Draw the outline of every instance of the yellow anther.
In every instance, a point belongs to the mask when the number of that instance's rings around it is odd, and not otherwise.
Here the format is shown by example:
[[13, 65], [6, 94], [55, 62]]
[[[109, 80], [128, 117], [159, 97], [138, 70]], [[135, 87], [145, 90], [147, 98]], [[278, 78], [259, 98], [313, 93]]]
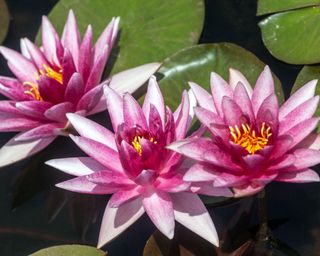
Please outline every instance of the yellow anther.
[[230, 126], [229, 128], [230, 134], [233, 140], [233, 142], [241, 146], [247, 150], [250, 154], [253, 154], [259, 150], [263, 149], [267, 144], [269, 139], [272, 135], [271, 131], [271, 127], [269, 126], [266, 127], [266, 124], [263, 122], [261, 126], [258, 136], [256, 131], [251, 129], [249, 125], [247, 124], [242, 124], [241, 126], [242, 130], [241, 131], [237, 125], [236, 124], [234, 128]]
[[[142, 155], [142, 152], [141, 139], [144, 138], [144, 137], [136, 135], [131, 142], [131, 144], [139, 155]], [[152, 137], [149, 139], [151, 143], [157, 144], [157, 140], [156, 142], [155, 138]]]
[[61, 84], [63, 83], [62, 69], [61, 68], [58, 72], [54, 70], [50, 67], [45, 64], [43, 66], [45, 70], [45, 72], [42, 70], [39, 71], [41, 75], [44, 75], [48, 77], [52, 78]]
[[[43, 66], [44, 70], [39, 70], [39, 73], [35, 73], [34, 75], [37, 81], [40, 77], [41, 75], [44, 76], [51, 78], [57, 81], [58, 83], [63, 84], [62, 68], [58, 72], [54, 70], [50, 67], [45, 64]], [[35, 99], [41, 101], [43, 100], [40, 94], [37, 83], [27, 81], [22, 84], [30, 88], [23, 93], [30, 95]]]

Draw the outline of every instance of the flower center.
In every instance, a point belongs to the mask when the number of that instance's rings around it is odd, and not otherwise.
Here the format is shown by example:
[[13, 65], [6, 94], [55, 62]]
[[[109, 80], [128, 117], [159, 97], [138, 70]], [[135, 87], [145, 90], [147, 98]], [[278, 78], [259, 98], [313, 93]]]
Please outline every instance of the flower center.
[[[139, 155], [141, 156], [142, 154], [142, 152], [141, 139], [146, 137], [143, 136], [140, 136], [136, 135], [131, 142], [131, 144]], [[151, 143], [157, 144], [157, 141], [152, 137], [149, 138], [149, 139]]]
[[[39, 70], [40, 76], [37, 72], [35, 75], [37, 81], [39, 79], [41, 75], [44, 76], [51, 78], [55, 80], [60, 84], [63, 84], [62, 69], [61, 69], [58, 71], [56, 71], [50, 67], [45, 64], [43, 65], [44, 69], [45, 70]], [[23, 83], [23, 85], [28, 89], [24, 91], [24, 93], [30, 95], [35, 99], [41, 101], [43, 100], [40, 94], [37, 83], [29, 82], [28, 81]]]
[[261, 126], [261, 128], [259, 132], [261, 134], [257, 135], [255, 130], [252, 130], [248, 124], [242, 124], [240, 128], [237, 125], [233, 127], [231, 126], [229, 127], [230, 133], [231, 137], [232, 135], [233, 142], [241, 146], [247, 150], [250, 154], [254, 154], [255, 152], [264, 148], [267, 144], [269, 139], [272, 135], [271, 131], [271, 127], [267, 125], [266, 125], [264, 121]]

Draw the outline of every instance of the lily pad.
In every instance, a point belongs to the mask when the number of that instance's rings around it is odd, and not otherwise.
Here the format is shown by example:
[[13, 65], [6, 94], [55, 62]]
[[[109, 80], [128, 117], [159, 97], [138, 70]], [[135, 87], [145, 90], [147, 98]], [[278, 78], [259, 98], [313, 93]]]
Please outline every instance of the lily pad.
[[[188, 81], [192, 81], [200, 85], [209, 91], [210, 72], [215, 71], [228, 81], [229, 72], [229, 68], [237, 69], [245, 75], [251, 85], [254, 85], [265, 64], [258, 59], [255, 55], [241, 47], [230, 43], [218, 43], [216, 44], [203, 44], [184, 49], [178, 52], [165, 60], [159, 72], [163, 74], [163, 78], [160, 82], [161, 88], [167, 105], [174, 109], [178, 106], [181, 100], [181, 93], [185, 90], [189, 89]], [[275, 76], [274, 76], [276, 83], [276, 92], [280, 103], [283, 101], [283, 93], [279, 79]]]
[[320, 62], [320, 51], [318, 50], [320, 42], [320, 12], [319, 1], [317, 1], [318, 4], [313, 6], [287, 11], [271, 15], [260, 22], [259, 25], [261, 29], [263, 42], [273, 56], [285, 62], [292, 64], [312, 64]]
[[257, 15], [264, 15], [266, 14], [295, 9], [311, 6], [320, 4], [320, 0], [280, 0], [282, 1], [276, 0], [258, 0]]
[[55, 246], [44, 249], [41, 250], [30, 255], [31, 256], [71, 256], [69, 255], [76, 256], [104, 256], [108, 255], [104, 252], [94, 247], [79, 245], [64, 245], [60, 246]]
[[[297, 77], [294, 85], [292, 89], [291, 94], [292, 94], [300, 88], [305, 84], [310, 81], [314, 79], [318, 79], [318, 81], [316, 89], [316, 95], [320, 95], [320, 65], [316, 65], [312, 66], [304, 66], [300, 72]], [[320, 116], [320, 107], [319, 105], [316, 112], [316, 116]], [[320, 125], [318, 125], [318, 127], [317, 132], [320, 133]]]
[[82, 34], [89, 23], [93, 26], [95, 40], [113, 16], [120, 16], [120, 28], [119, 41], [112, 54], [112, 57], [115, 62], [112, 71], [114, 73], [139, 65], [150, 62], [161, 61], [168, 56], [180, 49], [197, 43], [201, 32], [204, 20], [204, 7], [203, 0], [179, 0], [175, 1], [147, 0], [107, 0], [60, 0], [48, 16], [59, 32], [61, 32], [65, 23], [67, 15], [69, 9], [73, 9], [76, 15], [80, 30]]
[[9, 13], [5, 0], [0, 0], [0, 42], [1, 44], [4, 40], [7, 34], [9, 25]]

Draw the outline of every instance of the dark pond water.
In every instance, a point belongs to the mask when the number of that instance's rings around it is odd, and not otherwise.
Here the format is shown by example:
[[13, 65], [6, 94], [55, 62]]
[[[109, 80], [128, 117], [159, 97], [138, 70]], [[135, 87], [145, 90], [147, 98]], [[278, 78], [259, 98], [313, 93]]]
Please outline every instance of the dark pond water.
[[[18, 256], [27, 255], [42, 248], [53, 245], [69, 243], [81, 243], [95, 245], [102, 213], [95, 209], [103, 209], [107, 198], [103, 197], [96, 198], [63, 192], [54, 188], [53, 183], [66, 179], [64, 175], [40, 163], [48, 159], [65, 156], [78, 156], [82, 153], [72, 144], [61, 138], [55, 142], [43, 153], [30, 159], [0, 170], [0, 255], [9, 256]], [[299, 185], [278, 183], [267, 186], [267, 199], [270, 224], [273, 229], [272, 233], [280, 242], [282, 248], [273, 250], [274, 255], [292, 255], [313, 256], [320, 255], [320, 184], [311, 184]], [[200, 43], [219, 42], [233, 42], [251, 51], [270, 66], [272, 70], [281, 80], [286, 96], [290, 93], [291, 88], [298, 73], [302, 67], [285, 64], [272, 57], [265, 48], [262, 42], [257, 24], [259, 20], [255, 15], [256, 7], [256, 0], [206, 0], [206, 20]], [[250, 198], [215, 207], [209, 207], [211, 213], [221, 237], [229, 230], [225, 238], [227, 246], [224, 250], [231, 250], [242, 244], [249, 237], [257, 223], [257, 209], [255, 200]], [[4, 45], [15, 49], [19, 49], [19, 39], [23, 37], [34, 38], [41, 20], [41, 15], [47, 14], [54, 5], [57, 0], [9, 0], [8, 3], [11, 14], [11, 21], [9, 33]], [[153, 226], [145, 215], [117, 239], [103, 248], [109, 251], [109, 255], [142, 255], [144, 244], [154, 230]], [[1, 57], [0, 64], [0, 75], [8, 75], [9, 71]], [[0, 134], [0, 145], [4, 144], [13, 134]], [[243, 213], [243, 209], [251, 209], [250, 214], [237, 218]], [[96, 116], [96, 120], [105, 120], [104, 114]], [[52, 210], [60, 208], [59, 212]]]

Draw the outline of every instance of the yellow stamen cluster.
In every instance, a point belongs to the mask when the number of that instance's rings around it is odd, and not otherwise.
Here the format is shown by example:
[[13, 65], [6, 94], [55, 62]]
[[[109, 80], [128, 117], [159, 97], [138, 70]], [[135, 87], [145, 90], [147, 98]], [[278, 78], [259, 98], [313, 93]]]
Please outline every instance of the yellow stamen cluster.
[[[133, 139], [131, 143], [132, 145], [136, 151], [141, 157], [142, 153], [141, 139], [145, 137], [136, 135]], [[149, 139], [151, 143], [157, 144], [157, 141], [152, 137]]]
[[261, 134], [257, 135], [255, 130], [251, 130], [250, 126], [247, 124], [242, 124], [240, 128], [236, 125], [235, 127], [230, 126], [229, 128], [230, 132], [231, 137], [232, 135], [233, 142], [241, 146], [247, 150], [250, 154], [255, 154], [255, 152], [264, 148], [267, 144], [269, 139], [272, 135], [271, 131], [271, 127], [267, 125], [266, 125], [264, 121], [261, 126], [260, 133]]
[[[41, 75], [46, 76], [55, 80], [59, 83], [62, 84], [63, 82], [62, 69], [58, 70], [60, 71], [58, 72], [54, 70], [50, 67], [45, 64], [43, 65], [44, 69], [45, 70], [39, 70], [39, 71], [40, 75], [36, 72], [35, 76], [37, 81], [40, 77], [40, 76]], [[29, 82], [28, 81], [23, 83], [25, 85], [24, 86], [28, 87], [28, 90], [25, 90], [24, 93], [30, 95], [35, 99], [41, 101], [43, 100], [40, 94], [37, 83]]]

